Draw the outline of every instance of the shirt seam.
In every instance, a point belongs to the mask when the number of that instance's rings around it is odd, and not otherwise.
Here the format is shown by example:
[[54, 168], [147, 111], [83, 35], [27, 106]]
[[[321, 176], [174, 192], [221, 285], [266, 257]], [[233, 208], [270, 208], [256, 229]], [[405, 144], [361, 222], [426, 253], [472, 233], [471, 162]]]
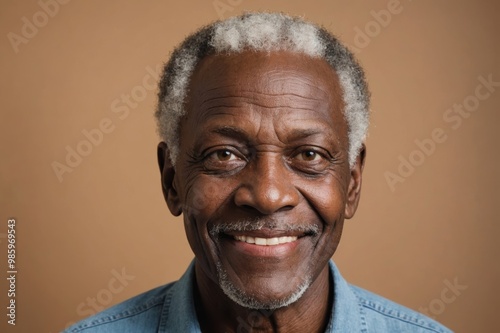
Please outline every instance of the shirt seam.
[[174, 288], [169, 288], [170, 289], [165, 296], [165, 298], [159, 324], [158, 329], [158, 333], [166, 332], [167, 327], [166, 327], [170, 311], [171, 301], [173, 294], [173, 289], [174, 291], [175, 285]]
[[356, 295], [356, 298], [361, 302], [358, 302], [359, 309], [360, 313], [361, 326], [361, 332], [364, 333], [368, 333], [368, 329], [366, 319], [366, 315], [364, 310], [365, 308], [362, 303], [360, 298]]
[[388, 313], [386, 308], [382, 305], [371, 302], [363, 298], [355, 292], [357, 298], [359, 299], [360, 303], [359, 303], [361, 307], [369, 309], [389, 318], [395, 319], [408, 324], [412, 325], [417, 326], [426, 330], [438, 333], [446, 333], [441, 328], [437, 327], [433, 327], [432, 323], [418, 323], [419, 318], [412, 317], [406, 314], [402, 314], [396, 310], [389, 310], [389, 312], [393, 312], [395, 314]]
[[162, 295], [150, 300], [146, 303], [129, 310], [125, 310], [113, 315], [109, 315], [101, 318], [95, 319], [89, 323], [85, 323], [72, 329], [69, 333], [73, 332], [74, 333], [100, 326], [107, 324], [138, 315], [147, 311], [162, 304], [165, 297], [165, 295]]

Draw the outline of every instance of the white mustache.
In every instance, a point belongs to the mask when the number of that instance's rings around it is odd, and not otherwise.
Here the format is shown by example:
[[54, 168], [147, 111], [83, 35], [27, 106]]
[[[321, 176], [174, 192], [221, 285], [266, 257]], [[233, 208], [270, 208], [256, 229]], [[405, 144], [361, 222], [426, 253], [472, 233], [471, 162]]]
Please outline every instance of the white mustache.
[[217, 236], [223, 233], [238, 231], [239, 232], [260, 230], [264, 229], [286, 231], [298, 231], [313, 235], [318, 234], [319, 230], [318, 225], [290, 223], [283, 221], [274, 221], [259, 218], [255, 219], [248, 219], [232, 222], [223, 223], [212, 226], [209, 231], [212, 236]]

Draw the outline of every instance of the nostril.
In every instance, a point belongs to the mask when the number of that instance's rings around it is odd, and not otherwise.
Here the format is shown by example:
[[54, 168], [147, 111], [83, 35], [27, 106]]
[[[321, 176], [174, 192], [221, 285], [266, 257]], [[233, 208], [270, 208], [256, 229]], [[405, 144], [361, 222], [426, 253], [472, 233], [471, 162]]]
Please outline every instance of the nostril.
[[244, 190], [239, 193], [235, 193], [234, 201], [236, 206], [249, 212], [268, 215], [280, 211], [286, 211], [294, 208], [298, 204], [297, 195], [290, 193], [282, 193], [275, 191], [269, 195], [250, 190]]
[[252, 205], [246, 204], [240, 204], [242, 205], [237, 205], [241, 208], [247, 210], [255, 210], [255, 209]]

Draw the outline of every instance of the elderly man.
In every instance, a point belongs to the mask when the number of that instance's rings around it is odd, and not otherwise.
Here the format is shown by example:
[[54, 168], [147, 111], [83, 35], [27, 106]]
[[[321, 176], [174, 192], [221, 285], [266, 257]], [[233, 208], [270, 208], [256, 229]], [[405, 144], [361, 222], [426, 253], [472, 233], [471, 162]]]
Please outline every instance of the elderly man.
[[187, 238], [196, 258], [181, 279], [140, 295], [73, 326], [67, 332], [393, 332], [450, 332], [446, 328], [426, 317], [359, 288], [347, 284], [331, 260], [340, 240], [344, 219], [353, 217], [359, 201], [366, 150], [364, 142], [368, 125], [369, 94], [362, 69], [348, 50], [326, 30], [297, 18], [271, 13], [256, 13], [236, 17], [207, 26], [187, 38], [173, 53], [161, 79], [157, 117], [162, 142], [158, 147], [158, 157], [165, 200], [173, 216], [183, 215]]

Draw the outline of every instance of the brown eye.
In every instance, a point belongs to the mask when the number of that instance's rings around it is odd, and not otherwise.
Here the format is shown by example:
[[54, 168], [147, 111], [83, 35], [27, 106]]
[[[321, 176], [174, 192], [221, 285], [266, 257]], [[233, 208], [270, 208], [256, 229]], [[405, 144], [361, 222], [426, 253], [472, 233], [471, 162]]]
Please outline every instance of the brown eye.
[[297, 157], [301, 160], [309, 162], [314, 161], [316, 161], [321, 158], [321, 155], [316, 152], [312, 150], [307, 150], [298, 154]]
[[320, 147], [299, 147], [293, 154], [289, 160], [291, 167], [300, 172], [310, 175], [320, 174], [326, 171], [332, 164], [332, 161], [328, 158], [329, 154], [327, 150]]
[[220, 150], [216, 152], [217, 159], [220, 161], [229, 161], [235, 159], [236, 159], [236, 157], [231, 151], [227, 150]]
[[246, 165], [246, 161], [242, 155], [235, 149], [228, 149], [222, 148], [220, 149], [214, 150], [206, 156], [203, 160], [203, 165], [206, 171], [217, 173], [221, 173], [233, 171], [237, 171]]

